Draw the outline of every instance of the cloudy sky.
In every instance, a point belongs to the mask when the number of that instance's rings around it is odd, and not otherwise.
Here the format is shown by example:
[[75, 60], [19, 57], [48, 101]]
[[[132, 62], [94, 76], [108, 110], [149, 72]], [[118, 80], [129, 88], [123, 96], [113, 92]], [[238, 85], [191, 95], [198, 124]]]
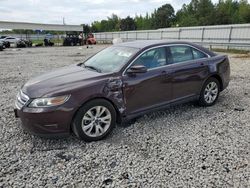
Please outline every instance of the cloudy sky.
[[[125, 17], [128, 15], [133, 16], [136, 14], [140, 14], [144, 15], [148, 12], [151, 13], [155, 9], [166, 3], [170, 3], [176, 10], [180, 9], [183, 3], [188, 3], [192, 0], [0, 0], [0, 21], [12, 21], [29, 22], [46, 23], [50, 23], [61, 24], [64, 16], [66, 24], [75, 24], [90, 23], [96, 20], [100, 20], [104, 19], [114, 13], [121, 17]], [[213, 0], [213, 2], [217, 2], [217, 0]]]

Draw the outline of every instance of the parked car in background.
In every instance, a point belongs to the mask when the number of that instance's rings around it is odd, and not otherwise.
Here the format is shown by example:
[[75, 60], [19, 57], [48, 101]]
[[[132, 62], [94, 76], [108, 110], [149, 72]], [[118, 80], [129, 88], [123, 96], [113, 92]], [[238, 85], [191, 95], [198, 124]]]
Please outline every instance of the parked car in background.
[[4, 47], [5, 48], [3, 43], [4, 42], [0, 41], [0, 51], [3, 51]]
[[[64, 46], [74, 46], [86, 44], [91, 45], [96, 44], [96, 39], [95, 39], [93, 34], [91, 33], [89, 34], [88, 34], [86, 38], [83, 38], [82, 39], [82, 35], [72, 34], [67, 34], [64, 40], [63, 45]], [[79, 37], [80, 35], [81, 37]]]
[[8, 41], [3, 40], [7, 37], [9, 36], [0, 36], [0, 41], [2, 41], [4, 46], [6, 47], [4, 48], [9, 48], [10, 46], [10, 42]]
[[8, 42], [11, 44], [14, 43], [15, 44], [20, 41], [20, 38], [13, 37], [9, 36], [5, 36], [5, 37], [0, 39], [0, 40]]
[[2, 35], [1, 37], [0, 35], [0, 40], [5, 38], [9, 36], [6, 36]]
[[22, 87], [17, 96], [15, 113], [16, 117], [20, 117], [24, 128], [34, 134], [44, 136], [67, 135], [72, 131], [79, 138], [88, 141], [94, 141], [102, 139], [109, 134], [116, 124], [159, 109], [165, 108], [171, 105], [192, 101], [198, 101], [201, 106], [211, 106], [215, 104], [220, 94], [229, 84], [230, 72], [229, 58], [225, 55], [218, 55], [196, 44], [185, 42], [169, 42], [149, 40], [150, 41], [137, 41], [117, 44], [103, 50], [90, 58], [83, 63], [66, 67], [41, 75], [30, 80]]
[[28, 47], [32, 47], [32, 41], [30, 40], [20, 39], [16, 44], [17, 48], [23, 48]]
[[8, 48], [10, 47], [10, 42], [6, 41], [2, 41], [5, 47]]
[[63, 46], [73, 46], [80, 45], [82, 41], [79, 39], [78, 35], [72, 34], [67, 34], [63, 42]]

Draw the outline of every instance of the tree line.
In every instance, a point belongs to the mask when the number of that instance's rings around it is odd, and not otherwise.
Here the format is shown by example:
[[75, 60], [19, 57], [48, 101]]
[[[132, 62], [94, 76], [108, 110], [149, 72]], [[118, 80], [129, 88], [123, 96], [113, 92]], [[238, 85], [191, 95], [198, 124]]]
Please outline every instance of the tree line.
[[[144, 16], [140, 15], [136, 15], [134, 18], [129, 16], [125, 18], [121, 18], [114, 14], [106, 19], [99, 21], [94, 21], [91, 25], [83, 24], [83, 26], [85, 33], [94, 32], [104, 32], [119, 31], [142, 30], [147, 30], [163, 28], [174, 27], [199, 26], [215, 25], [230, 24], [237, 24], [250, 23], [250, 5], [247, 0], [219, 0], [219, 3], [213, 4], [211, 0], [191, 0], [190, 4], [184, 4], [181, 9], [176, 12], [171, 4], [166, 4], [156, 9], [150, 14], [148, 13]], [[37, 32], [30, 30], [14, 30], [6, 32], [13, 33], [25, 33], [32, 34]], [[53, 34], [61, 34], [65, 32], [47, 31], [43, 31], [42, 34], [50, 33]]]
[[117, 15], [113, 14], [105, 20], [97, 21], [93, 22], [90, 26], [86, 25], [92, 32], [103, 32], [118, 31], [141, 30], [146, 30], [163, 28], [174, 27], [199, 26], [215, 25], [230, 24], [235, 24], [250, 23], [250, 5], [247, 0], [242, 0], [238, 1], [234, 0], [219, 0], [219, 3], [213, 4], [211, 0], [193, 0], [188, 4], [184, 4], [181, 9], [176, 12], [175, 11], [171, 4], [166, 4], [154, 10], [154, 12], [150, 14], [148, 13], [144, 16], [138, 15], [133, 18], [129, 16], [125, 18], [119, 18]]

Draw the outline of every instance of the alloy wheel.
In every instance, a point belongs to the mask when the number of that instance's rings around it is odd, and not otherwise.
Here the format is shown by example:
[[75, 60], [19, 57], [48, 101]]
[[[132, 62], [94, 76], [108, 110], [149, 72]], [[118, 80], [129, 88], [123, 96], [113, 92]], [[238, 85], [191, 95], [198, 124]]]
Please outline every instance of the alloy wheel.
[[209, 104], [213, 103], [217, 98], [219, 91], [218, 86], [216, 82], [209, 82], [206, 87], [204, 93], [204, 100]]
[[82, 119], [82, 129], [85, 134], [90, 137], [97, 137], [101, 136], [106, 133], [106, 132], [109, 128], [111, 124], [112, 119], [111, 116], [111, 112], [106, 107], [102, 106], [95, 106], [87, 111], [84, 115]]

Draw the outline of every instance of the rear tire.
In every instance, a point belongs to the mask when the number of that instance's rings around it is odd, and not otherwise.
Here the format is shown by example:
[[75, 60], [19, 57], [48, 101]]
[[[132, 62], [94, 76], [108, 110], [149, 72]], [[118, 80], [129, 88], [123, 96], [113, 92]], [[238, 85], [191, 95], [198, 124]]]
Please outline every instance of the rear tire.
[[199, 101], [199, 105], [202, 106], [211, 106], [215, 104], [218, 99], [220, 91], [220, 85], [219, 81], [215, 78], [211, 77], [204, 83], [200, 96]]
[[112, 130], [115, 127], [116, 123], [116, 111], [112, 104], [106, 100], [102, 99], [97, 99], [86, 103], [79, 109], [72, 123], [72, 129], [74, 133], [78, 138], [88, 142], [101, 140], [102, 139], [106, 137]]

